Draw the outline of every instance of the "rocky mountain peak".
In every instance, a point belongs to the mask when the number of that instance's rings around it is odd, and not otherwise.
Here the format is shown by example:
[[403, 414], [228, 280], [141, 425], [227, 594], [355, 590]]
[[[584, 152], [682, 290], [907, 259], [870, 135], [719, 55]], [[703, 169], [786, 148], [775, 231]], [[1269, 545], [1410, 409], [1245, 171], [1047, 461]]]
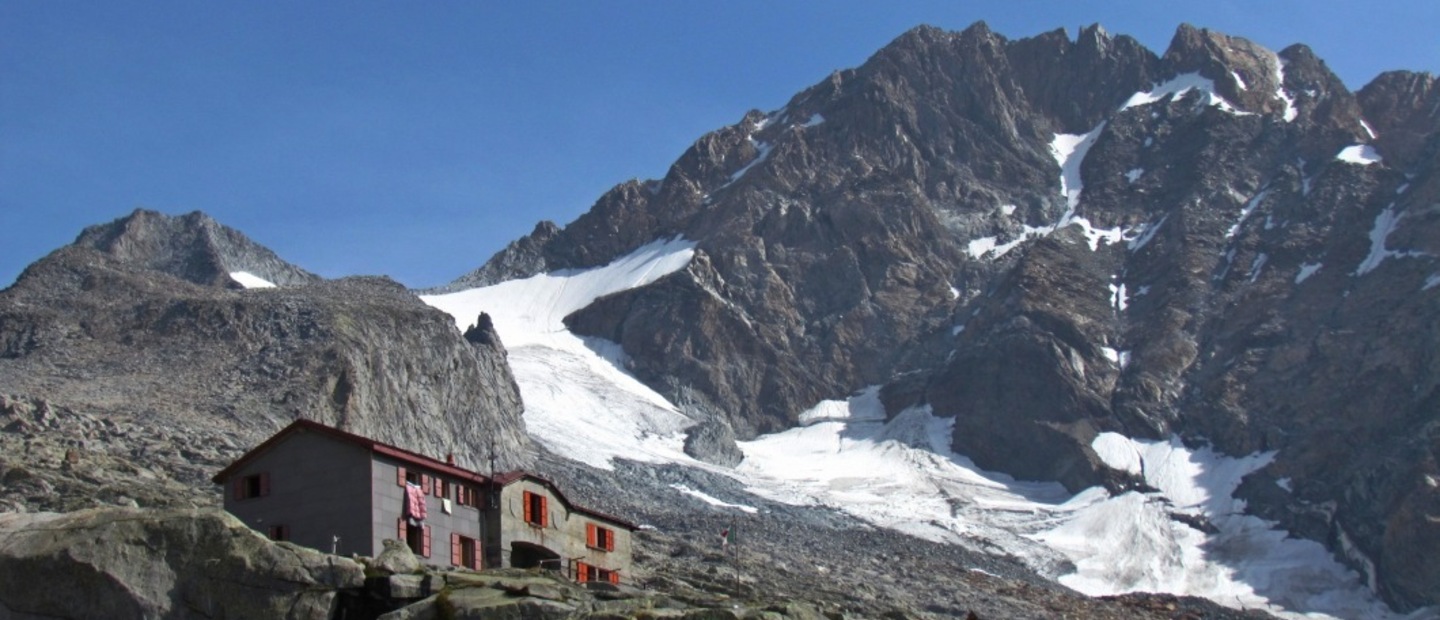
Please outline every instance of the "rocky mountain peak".
[[245, 272], [276, 285], [298, 285], [318, 281], [319, 277], [282, 260], [271, 251], [257, 244], [238, 231], [220, 224], [206, 214], [197, 211], [180, 216], [171, 216], [145, 209], [138, 209], [129, 215], [106, 224], [88, 227], [77, 238], [75, 245], [93, 248], [127, 263], [168, 274], [201, 285], [227, 287], [238, 286], [230, 273]]
[[1358, 92], [1358, 100], [1371, 127], [1376, 133], [1375, 143], [1382, 154], [1400, 167], [1407, 169], [1427, 160], [1433, 161], [1436, 151], [1440, 146], [1436, 144], [1437, 126], [1440, 126], [1440, 83], [1433, 74], [1407, 71], [1392, 71], [1381, 74]]
[[1279, 94], [1283, 72], [1280, 60], [1275, 53], [1246, 39], [1231, 36], [1205, 29], [1198, 29], [1188, 24], [1182, 24], [1177, 30], [1163, 58], [1167, 70], [1174, 75], [1194, 72], [1214, 82], [1217, 94], [1244, 110], [1259, 113], [1275, 113], [1284, 111], [1285, 101]]
[[[1256, 493], [1252, 509], [1322, 540], [1339, 529], [1367, 557], [1414, 557], [1413, 549], [1440, 551], [1440, 532], [1416, 519], [1386, 530], [1394, 505], [1428, 506], [1435, 491], [1366, 452], [1435, 455], [1422, 437], [1434, 410], [1425, 398], [1440, 369], [1413, 338], [1397, 338], [1376, 316], [1434, 317], [1437, 282], [1431, 206], [1437, 186], [1435, 86], [1430, 76], [1385, 75], [1356, 97], [1307, 47], [1295, 45], [1277, 54], [1244, 39], [1182, 24], [1163, 56], [1095, 26], [1011, 41], [978, 23], [956, 34], [925, 26], [909, 30], [854, 69], [837, 71], [770, 113], [753, 111], [695, 141], [661, 180], [617, 185], [573, 224], [518, 242], [531, 266], [586, 267], [605, 263], [655, 239], [680, 235], [696, 243], [692, 264], [646, 287], [608, 296], [565, 318], [571, 332], [616, 341], [629, 356], [626, 370], [667, 397], [686, 396], [741, 438], [794, 425], [800, 411], [876, 384], [895, 407], [920, 406], [955, 421], [952, 445], [984, 468], [1064, 483], [1072, 492], [1097, 483], [1123, 489], [1128, 479], [1101, 460], [1090, 444], [1100, 431], [1155, 438], [1175, 436], [1237, 455], [1279, 449], [1272, 471], [1302, 493]], [[1433, 602], [1413, 562], [1372, 572], [1405, 606]], [[1392, 369], [1413, 387], [1362, 398], [1374, 382], [1403, 379], [1353, 373], [1355, 365]], [[1373, 502], [1358, 500], [1365, 485], [1385, 489]], [[1359, 451], [1339, 438], [1365, 436], [1371, 448]], [[1341, 507], [1318, 518], [1315, 506]]]

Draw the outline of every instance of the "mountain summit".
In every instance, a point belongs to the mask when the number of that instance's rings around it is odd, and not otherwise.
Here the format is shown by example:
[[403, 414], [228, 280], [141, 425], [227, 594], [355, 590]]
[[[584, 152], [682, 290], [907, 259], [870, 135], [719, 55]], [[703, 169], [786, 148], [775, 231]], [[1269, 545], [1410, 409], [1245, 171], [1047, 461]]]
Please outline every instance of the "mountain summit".
[[110, 223], [86, 228], [74, 244], [89, 247], [124, 261], [202, 285], [239, 286], [235, 274], [245, 274], [273, 285], [298, 285], [319, 282], [319, 277], [282, 260], [268, 249], [252, 241], [236, 230], [221, 225], [207, 215], [196, 211], [179, 217], [170, 217], [150, 210], [138, 209], [130, 215]]
[[651, 285], [611, 294], [564, 318], [571, 331], [621, 344], [629, 371], [652, 388], [744, 439], [790, 427], [814, 403], [878, 385], [889, 416], [919, 405], [953, 421], [953, 448], [979, 465], [1029, 479], [1059, 480], [1073, 491], [1101, 483], [1118, 492], [1142, 484], [1136, 472], [1109, 465], [1091, 445], [1102, 432], [1211, 445], [1229, 454], [1275, 451], [1274, 463], [1250, 476], [1240, 490], [1254, 512], [1333, 547], [1399, 608], [1440, 602], [1440, 541], [1436, 419], [1440, 369], [1431, 353], [1440, 337], [1440, 220], [1434, 77], [1390, 72], [1353, 94], [1304, 45], [1273, 52], [1248, 41], [1184, 25], [1161, 56], [1098, 27], [1009, 41], [979, 22], [960, 33], [921, 26], [902, 35], [856, 69], [836, 72], [772, 112], [750, 111], [737, 123], [700, 137], [659, 180], [621, 183], [563, 229], [547, 222], [450, 287], [452, 291], [553, 270], [601, 266], [651, 241], [678, 235], [695, 243], [692, 261]]

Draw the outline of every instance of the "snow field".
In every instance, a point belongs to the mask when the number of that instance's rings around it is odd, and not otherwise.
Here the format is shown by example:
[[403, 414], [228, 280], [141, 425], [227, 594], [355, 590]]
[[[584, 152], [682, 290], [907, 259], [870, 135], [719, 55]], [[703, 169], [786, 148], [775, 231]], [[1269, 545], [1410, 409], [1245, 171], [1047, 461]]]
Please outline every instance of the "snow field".
[[275, 284], [248, 272], [242, 271], [238, 271], [229, 273], [230, 278], [246, 289], [263, 288], [275, 288]]
[[[1392, 617], [1361, 583], [1359, 576], [1340, 565], [1317, 543], [1292, 539], [1259, 518], [1245, 516], [1233, 492], [1241, 477], [1270, 463], [1273, 453], [1231, 458], [1183, 446], [1178, 440], [1147, 442], [1105, 433], [1091, 446], [1109, 466], [1141, 475], [1159, 492], [1110, 495], [1096, 487], [1072, 496], [1059, 483], [1021, 481], [977, 468], [968, 458], [950, 451], [954, 420], [934, 417], [928, 407], [910, 408], [887, 421], [875, 386], [842, 400], [825, 401], [798, 416], [803, 426], [739, 443], [746, 459], [733, 471], [698, 462], [682, 453], [685, 430], [694, 423], [670, 403], [623, 371], [626, 357], [617, 344], [578, 337], [564, 329], [563, 317], [605, 295], [648, 284], [687, 265], [695, 244], [677, 239], [652, 243], [601, 268], [545, 274], [478, 289], [421, 298], [455, 317], [458, 327], [469, 325], [482, 311], [490, 313], [507, 348], [527, 408], [523, 417], [533, 438], [559, 454], [608, 470], [615, 458], [686, 465], [733, 476], [758, 498], [794, 505], [822, 505], [842, 510], [870, 523], [935, 541], [964, 545], [987, 552], [1000, 548], [1066, 585], [1093, 595], [1145, 590], [1204, 596], [1225, 605], [1264, 608], [1286, 617]], [[676, 491], [725, 510], [758, 511], [755, 506], [723, 501], [700, 489], [675, 487]], [[1207, 534], [1172, 517], [1175, 513], [1210, 522], [1218, 533]], [[1116, 351], [1112, 360], [1123, 365], [1128, 354]], [[1075, 571], [1057, 574], [1067, 561]]]
[[586, 270], [566, 270], [449, 294], [420, 296], [424, 302], [451, 315], [462, 332], [484, 312], [489, 314], [508, 351], [526, 409], [523, 418], [531, 435], [552, 450], [598, 468], [612, 469], [611, 458], [622, 457], [645, 462], [690, 462], [683, 452], [684, 429], [695, 423], [658, 394], [624, 371], [625, 357], [619, 346], [599, 339], [581, 338], [567, 331], [562, 319], [603, 296], [643, 286], [684, 268], [693, 256], [694, 243], [678, 238], [653, 242], [603, 267]]

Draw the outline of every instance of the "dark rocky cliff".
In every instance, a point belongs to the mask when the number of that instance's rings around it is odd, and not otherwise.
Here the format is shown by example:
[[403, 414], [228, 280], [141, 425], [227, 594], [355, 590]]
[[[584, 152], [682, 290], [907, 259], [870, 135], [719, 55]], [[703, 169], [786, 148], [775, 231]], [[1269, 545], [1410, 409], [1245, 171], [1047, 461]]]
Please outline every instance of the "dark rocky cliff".
[[[1254, 511], [1338, 549], [1348, 540], [1351, 565], [1376, 578], [1383, 596], [1401, 608], [1437, 602], [1440, 574], [1429, 558], [1440, 554], [1436, 334], [1440, 308], [1440, 192], [1435, 81], [1428, 75], [1389, 72], [1353, 94], [1303, 45], [1273, 53], [1245, 40], [1182, 25], [1163, 56], [1092, 26], [1070, 40], [1062, 30], [1012, 42], [977, 24], [958, 34], [924, 27], [906, 33], [858, 68], [834, 73], [771, 114], [755, 112], [696, 141], [660, 180], [620, 184], [564, 229], [544, 223], [452, 289], [550, 269], [597, 266], [657, 238], [679, 234], [698, 243], [694, 262], [656, 285], [612, 296], [567, 318], [573, 331], [619, 341], [633, 360], [632, 372], [655, 388], [719, 412], [741, 437], [782, 428], [816, 401], [880, 383], [892, 412], [921, 403], [956, 419], [955, 448], [985, 467], [1080, 487], [1133, 482], [1102, 465], [1088, 444], [1102, 430], [1152, 438], [1176, 433], [1234, 454], [1277, 449], [1276, 461], [1241, 488]], [[1062, 193], [1056, 134], [1069, 134], [1083, 158]], [[1160, 90], [1125, 107], [1132, 97], [1178, 77], [1191, 88]], [[1336, 159], [1351, 148], [1382, 159], [1369, 165]]]
[[[12, 287], [0, 293], [0, 395], [0, 421], [6, 446], [0, 464], [10, 505], [69, 510], [93, 502], [159, 504], [215, 501], [206, 479], [231, 459], [296, 418], [308, 418], [442, 458], [452, 452], [463, 466], [486, 469], [493, 439], [501, 467], [524, 465], [529, 451], [518, 390], [507, 363], [505, 348], [487, 322], [464, 338], [449, 316], [427, 307], [400, 285], [382, 277], [319, 281], [200, 213], [174, 218], [141, 211], [115, 223], [85, 230], [76, 244], [57, 251], [28, 268]], [[247, 290], [235, 288], [227, 273], [241, 269], [294, 286]]]

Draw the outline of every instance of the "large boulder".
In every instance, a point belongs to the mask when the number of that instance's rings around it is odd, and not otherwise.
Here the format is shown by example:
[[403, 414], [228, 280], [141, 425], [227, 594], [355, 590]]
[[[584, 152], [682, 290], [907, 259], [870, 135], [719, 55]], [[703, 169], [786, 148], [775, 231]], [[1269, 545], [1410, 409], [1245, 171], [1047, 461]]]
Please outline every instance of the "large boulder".
[[329, 618], [339, 590], [364, 586], [363, 568], [354, 561], [289, 544], [269, 541], [226, 512], [210, 509], [149, 510], [128, 508], [100, 508], [68, 513], [0, 513], [0, 618], [217, 618]]

